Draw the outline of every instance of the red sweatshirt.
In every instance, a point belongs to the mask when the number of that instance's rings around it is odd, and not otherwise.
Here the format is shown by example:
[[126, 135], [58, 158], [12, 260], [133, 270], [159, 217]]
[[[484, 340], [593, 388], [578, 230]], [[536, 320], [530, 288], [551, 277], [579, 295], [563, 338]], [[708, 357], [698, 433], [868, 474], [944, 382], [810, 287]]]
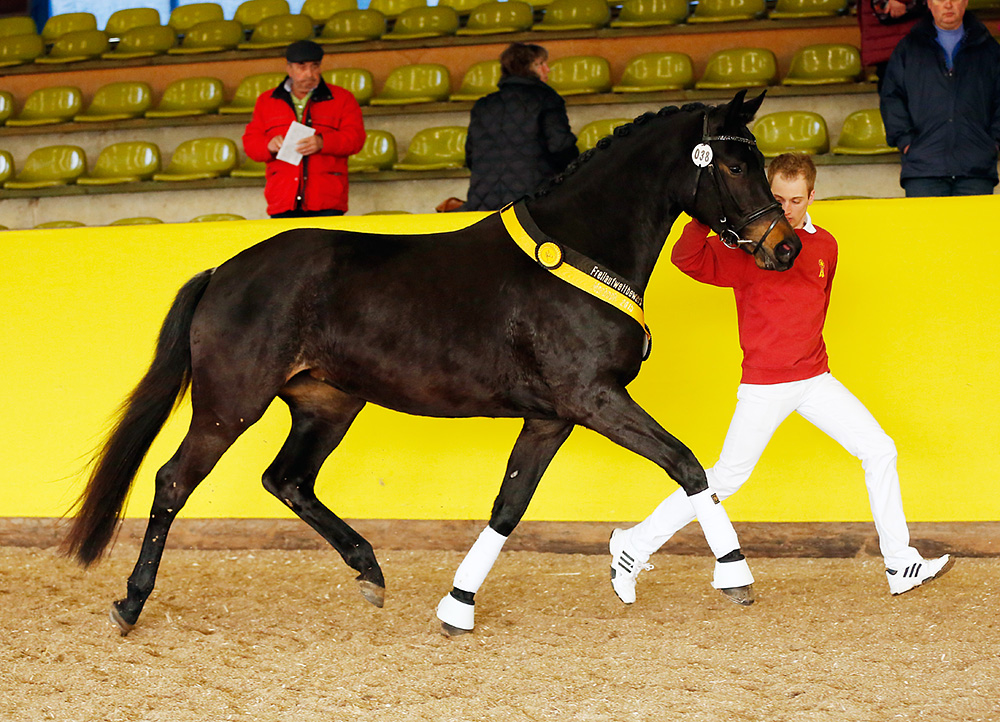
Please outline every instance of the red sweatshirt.
[[671, 260], [679, 269], [696, 280], [716, 286], [733, 288], [736, 302], [740, 343], [743, 351], [742, 382], [750, 384], [773, 384], [807, 379], [829, 371], [827, 352], [822, 335], [837, 259], [837, 242], [827, 231], [813, 226], [813, 233], [803, 229], [795, 230], [802, 243], [802, 249], [792, 268], [782, 273], [760, 269], [750, 255], [741, 250], [727, 248], [717, 237], [709, 238], [710, 228], [691, 220], [673, 248]]

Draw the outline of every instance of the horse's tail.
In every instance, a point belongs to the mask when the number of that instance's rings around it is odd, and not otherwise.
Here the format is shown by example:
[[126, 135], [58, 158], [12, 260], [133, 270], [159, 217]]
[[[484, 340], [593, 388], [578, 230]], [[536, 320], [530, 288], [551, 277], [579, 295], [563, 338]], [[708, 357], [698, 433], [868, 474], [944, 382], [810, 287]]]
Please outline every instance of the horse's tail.
[[205, 271], [192, 278], [179, 291], [165, 319], [160, 332], [153, 361], [145, 375], [118, 411], [117, 420], [102, 449], [97, 452], [92, 463], [92, 472], [86, 487], [72, 509], [78, 511], [63, 545], [65, 553], [76, 558], [85, 567], [99, 560], [113, 538], [135, 476], [151, 444], [174, 409], [179, 403], [191, 382], [190, 332], [195, 310], [209, 283], [213, 271]]

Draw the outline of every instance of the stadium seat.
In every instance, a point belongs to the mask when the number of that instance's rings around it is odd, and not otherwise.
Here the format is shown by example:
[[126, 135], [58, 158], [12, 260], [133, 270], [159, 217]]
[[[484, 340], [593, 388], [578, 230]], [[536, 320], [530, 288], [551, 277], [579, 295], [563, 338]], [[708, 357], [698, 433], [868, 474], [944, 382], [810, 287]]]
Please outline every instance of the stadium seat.
[[7, 119], [10, 118], [14, 111], [14, 99], [12, 94], [6, 91], [0, 91], [0, 125], [6, 122]]
[[4, 37], [0, 37], [0, 68], [14, 66], [32, 62], [44, 53], [44, 42], [41, 36], [36, 34], [25, 34]]
[[0, 150], [0, 184], [1, 184], [10, 179], [14, 174], [15, 170], [13, 158], [10, 152], [4, 150]]
[[778, 0], [767, 16], [772, 19], [798, 19], [835, 16], [845, 13], [848, 7], [848, 0]]
[[60, 229], [80, 227], [83, 227], [87, 224], [73, 220], [55, 220], [37, 224], [32, 228], [37, 229]]
[[452, 8], [462, 16], [468, 16], [476, 7], [482, 3], [482, 0], [438, 0], [438, 6], [447, 6]]
[[534, 31], [554, 31], [592, 29], [603, 27], [609, 23], [611, 15], [607, 0], [553, 0], [546, 8], [541, 22], [533, 26]]
[[733, 48], [716, 52], [709, 57], [702, 77], [694, 86], [699, 89], [720, 89], [765, 86], [774, 83], [777, 73], [777, 61], [773, 52], [764, 48]]
[[14, 16], [0, 18], [0, 38], [22, 35], [33, 35], [37, 34], [37, 26], [33, 18], [29, 16]]
[[497, 90], [499, 80], [501, 76], [501, 68], [499, 60], [488, 60], [475, 63], [466, 70], [459, 91], [450, 95], [449, 100], [454, 101], [474, 101]]
[[625, 0], [622, 5], [617, 18], [611, 22], [611, 26], [617, 28], [644, 27], [679, 24], [685, 22], [688, 16], [689, 4], [687, 0]]
[[220, 52], [235, 49], [243, 38], [243, 29], [240, 23], [234, 20], [219, 20], [200, 23], [188, 29], [184, 35], [180, 45], [170, 48], [167, 52], [172, 55], [185, 55]]
[[764, 156], [770, 158], [786, 152], [795, 152], [807, 154], [820, 154], [828, 152], [829, 146], [827, 127], [824, 118], [816, 113], [808, 111], [781, 111], [764, 115], [757, 120], [753, 127], [753, 133], [757, 140], [758, 147]]
[[[531, 4], [534, 10], [543, 10], [554, 1], [552, 0], [532, 0]], [[613, 4], [612, 2], [608, 5]]]
[[168, 165], [165, 170], [152, 176], [153, 181], [180, 182], [211, 179], [229, 175], [236, 166], [239, 155], [236, 143], [228, 138], [214, 137], [185, 140], [175, 150]]
[[374, 93], [374, 79], [371, 72], [362, 68], [337, 68], [322, 72], [322, 76], [326, 83], [341, 87], [351, 92], [360, 105], [368, 105]]
[[41, 34], [43, 40], [47, 43], [53, 43], [59, 38], [68, 33], [86, 30], [97, 30], [96, 16], [88, 12], [74, 12], [54, 15], [48, 18], [43, 27]]
[[153, 217], [140, 216], [142, 217], [132, 217], [122, 218], [111, 222], [107, 225], [137, 225], [162, 224], [163, 220]]
[[184, 78], [171, 82], [166, 88], [158, 104], [154, 109], [146, 111], [145, 116], [149, 118], [173, 118], [217, 113], [224, 100], [223, 82], [219, 78], [205, 77]]
[[614, 128], [631, 122], [631, 118], [617, 118], [592, 121], [584, 125], [577, 137], [577, 148], [581, 153], [595, 147], [597, 142], [602, 138], [612, 134]]
[[120, 38], [128, 31], [134, 28], [143, 27], [160, 26], [161, 19], [158, 10], [152, 8], [139, 7], [119, 10], [111, 14], [103, 31], [111, 38]]
[[126, 141], [109, 145], [101, 150], [92, 171], [77, 178], [77, 185], [101, 186], [137, 182], [150, 179], [161, 167], [161, 159], [159, 149], [154, 143], [142, 141]]
[[402, 40], [449, 36], [455, 34], [459, 26], [459, 15], [455, 9], [447, 6], [435, 6], [431, 7], [416, 7], [405, 10], [397, 17], [392, 30], [382, 36], [383, 40]]
[[787, 75], [781, 82], [785, 85], [820, 85], [858, 82], [862, 76], [862, 65], [859, 49], [851, 44], [817, 44], [802, 48], [793, 55]]
[[284, 72], [269, 72], [249, 75], [241, 80], [235, 92], [231, 103], [220, 106], [218, 113], [225, 114], [248, 114], [252, 112], [257, 99], [260, 94], [274, 89], [286, 77]]
[[111, 51], [102, 54], [102, 59], [129, 59], [149, 57], [164, 54], [176, 45], [177, 37], [173, 27], [168, 26], [145, 26], [133, 28], [125, 32]]
[[370, 0], [369, 5], [370, 9], [378, 10], [387, 18], [394, 19], [407, 9], [427, 6], [427, 0]]
[[230, 173], [230, 176], [236, 178], [265, 178], [266, 174], [266, 163], [253, 160], [249, 158], [245, 158], [241, 164]]
[[339, 12], [333, 15], [324, 25], [316, 42], [323, 44], [363, 42], [380, 38], [386, 29], [386, 18], [381, 12], [371, 9], [359, 9]]
[[560, 95], [566, 96], [609, 92], [612, 86], [610, 78], [610, 64], [604, 57], [587, 55], [566, 57], [555, 60], [550, 63], [549, 85], [558, 91]]
[[100, 122], [115, 121], [141, 117], [152, 107], [152, 89], [147, 83], [139, 81], [123, 81], [105, 84], [96, 91], [88, 107], [80, 113], [74, 116], [73, 120], [79, 122]]
[[666, 52], [663, 53], [645, 53], [631, 58], [624, 69], [620, 84], [613, 86], [612, 92], [619, 93], [654, 92], [692, 88], [694, 83], [692, 59], [684, 53]]
[[212, 2], [204, 2], [178, 6], [172, 10], [167, 24], [173, 28], [176, 34], [181, 35], [200, 23], [212, 21], [221, 21], [225, 19], [222, 8], [219, 4]]
[[97, 58], [110, 49], [109, 37], [101, 30], [85, 30], [66, 33], [56, 40], [47, 54], [35, 58], [34, 62], [40, 64], [58, 64], [78, 62]]
[[370, 105], [402, 105], [446, 101], [450, 92], [450, 75], [447, 67], [440, 64], [427, 63], [407, 65], [396, 68], [391, 71], [381, 92], [370, 100]]
[[310, 17], [315, 25], [319, 26], [324, 24], [335, 14], [347, 10], [354, 10], [358, 9], [357, 0], [306, 0], [301, 9], [301, 13]]
[[55, 124], [71, 121], [82, 109], [82, 94], [79, 88], [72, 86], [55, 86], [35, 90], [27, 98], [19, 114], [7, 120], [7, 126], [18, 126], [22, 127]]
[[486, 2], [473, 9], [464, 27], [459, 28], [456, 35], [463, 36], [469, 36], [495, 34], [526, 31], [531, 29], [534, 21], [533, 7], [528, 3], [517, 0], [504, 0], [502, 1]]
[[31, 190], [66, 185], [76, 180], [86, 169], [86, 155], [82, 148], [72, 145], [53, 145], [34, 149], [28, 156], [22, 168], [12, 179], [4, 182], [4, 188], [15, 190]]
[[276, 48], [286, 46], [292, 42], [312, 38], [314, 31], [312, 19], [308, 16], [300, 14], [284, 14], [271, 16], [260, 20], [253, 29], [249, 40], [238, 44], [237, 48], [247, 50]]
[[365, 172], [374, 172], [391, 169], [393, 164], [397, 162], [397, 146], [394, 136], [388, 131], [372, 129], [367, 131], [367, 137], [361, 150], [348, 158], [348, 173]]
[[205, 214], [192, 218], [190, 222], [221, 222], [245, 220], [247, 219], [239, 214], [223, 213], [211, 213], [209, 214]]
[[766, 11], [766, 5], [765, 0], [699, 0], [693, 12], [688, 21], [694, 23], [710, 23], [751, 20], [759, 17], [763, 17]]
[[278, 15], [285, 15], [290, 13], [290, 8], [287, 0], [244, 0], [237, 8], [234, 14], [234, 20], [241, 23], [245, 31], [249, 31], [256, 27], [260, 22], [267, 18]]
[[444, 126], [422, 129], [415, 134], [402, 161], [393, 164], [394, 170], [410, 171], [437, 170], [459, 168], [463, 167], [465, 160], [465, 144], [468, 130], [463, 126]]
[[883, 121], [879, 108], [857, 110], [846, 117], [837, 142], [832, 152], [839, 155], [880, 155], [898, 152], [897, 148], [888, 145]]

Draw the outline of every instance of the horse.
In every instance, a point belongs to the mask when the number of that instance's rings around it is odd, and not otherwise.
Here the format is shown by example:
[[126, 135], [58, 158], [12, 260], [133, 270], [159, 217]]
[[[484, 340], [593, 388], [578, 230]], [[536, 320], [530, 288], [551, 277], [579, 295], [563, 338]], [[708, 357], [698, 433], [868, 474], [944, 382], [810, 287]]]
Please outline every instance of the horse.
[[653, 420], [625, 391], [649, 351], [651, 338], [642, 316], [642, 296], [672, 224], [682, 211], [712, 227], [730, 246], [751, 254], [759, 267], [779, 272], [790, 268], [801, 246], [764, 179], [764, 161], [747, 126], [765, 95], [747, 101], [742, 90], [727, 105], [667, 107], [623, 125], [534, 193], [462, 229], [446, 233], [390, 235], [307, 228], [287, 230], [244, 250], [218, 267], [198, 273], [180, 289], [161, 327], [152, 364], [124, 403], [103, 447], [97, 452], [64, 543], [64, 551], [86, 567], [101, 559], [113, 539], [133, 480], [154, 438], [189, 388], [193, 417], [179, 448], [156, 473], [154, 498], [138, 559], [127, 583], [127, 596], [111, 605], [111, 619], [123, 636], [133, 629], [153, 587], [170, 526], [190, 495], [224, 453], [278, 396], [289, 406], [292, 428], [262, 480], [266, 489], [321, 535], [356, 572], [361, 596], [381, 608], [386, 583], [371, 544], [315, 497], [315, 476], [367, 402], [405, 413], [435, 417], [503, 417], [524, 419], [487, 525], [457, 570], [453, 587], [436, 608], [443, 633], [458, 634], [474, 629], [474, 597], [507, 539], [523, 516], [546, 467], [576, 425], [587, 427], [658, 465], [688, 493], [717, 562], [713, 585], [740, 603], [752, 602], [752, 577], [732, 526], [693, 452]]

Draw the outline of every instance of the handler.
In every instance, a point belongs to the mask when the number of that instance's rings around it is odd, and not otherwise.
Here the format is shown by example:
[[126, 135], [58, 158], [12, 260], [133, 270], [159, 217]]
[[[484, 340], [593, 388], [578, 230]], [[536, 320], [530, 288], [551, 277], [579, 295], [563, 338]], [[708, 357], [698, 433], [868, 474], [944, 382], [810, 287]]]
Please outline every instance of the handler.
[[[707, 471], [709, 486], [723, 499], [735, 493], [747, 480], [778, 426], [795, 410], [861, 460], [891, 595], [902, 594], [950, 569], [949, 555], [927, 561], [910, 545], [896, 467], [897, 452], [894, 443], [860, 401], [830, 374], [823, 332], [837, 260], [837, 243], [830, 233], [812, 224], [806, 208], [814, 201], [816, 169], [809, 155], [785, 154], [774, 159], [766, 170], [772, 191], [802, 243], [802, 250], [791, 269], [780, 274], [759, 269], [750, 255], [727, 248], [718, 238], [709, 238], [710, 228], [692, 219], [673, 248], [671, 261], [690, 277], [707, 284], [734, 289], [740, 340], [744, 353], [737, 405], [717, 464]], [[610, 538], [612, 588], [624, 603], [635, 602], [636, 575], [651, 568], [647, 558], [696, 516], [685, 494], [680, 490], [664, 500], [645, 520], [628, 530], [616, 529]]]

